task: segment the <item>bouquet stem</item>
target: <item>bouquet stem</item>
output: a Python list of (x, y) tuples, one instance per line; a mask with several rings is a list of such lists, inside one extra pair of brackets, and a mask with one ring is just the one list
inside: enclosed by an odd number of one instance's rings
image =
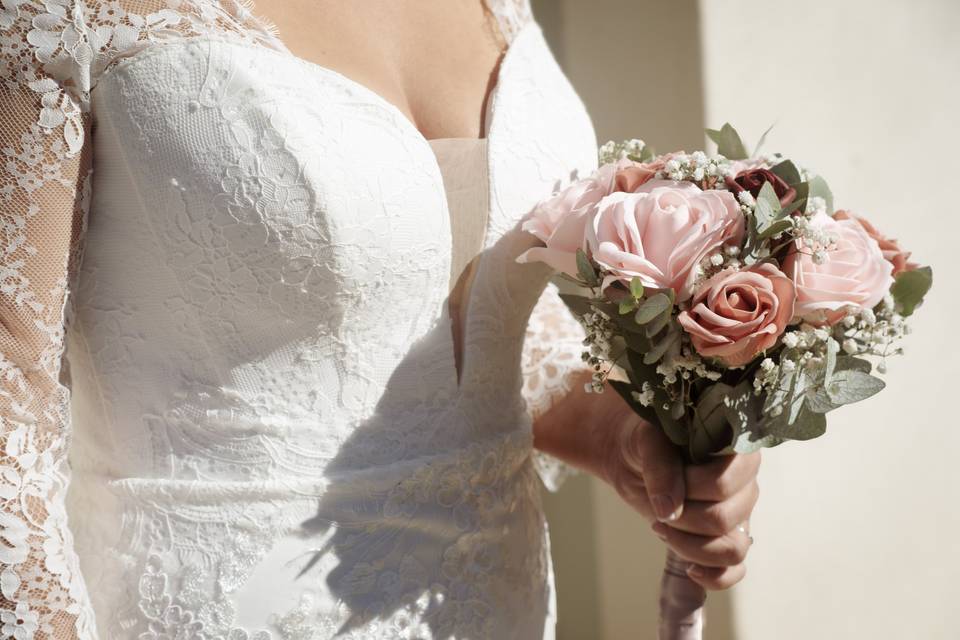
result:
[(702, 640), (704, 620), (704, 606), (706, 599), (706, 591), (687, 576), (686, 569), (690, 563), (679, 558), (672, 550), (668, 550), (661, 582), (659, 609), (658, 640)]

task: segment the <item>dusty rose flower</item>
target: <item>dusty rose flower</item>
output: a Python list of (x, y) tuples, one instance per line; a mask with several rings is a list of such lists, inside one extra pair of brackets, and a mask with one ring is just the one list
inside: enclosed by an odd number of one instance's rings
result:
[(796, 314), (815, 324), (834, 324), (845, 315), (847, 307), (871, 308), (881, 301), (893, 283), (893, 264), (884, 258), (879, 245), (856, 220), (848, 219), (837, 220), (822, 212), (811, 219), (812, 224), (835, 237), (837, 242), (823, 253), (821, 265), (817, 263), (809, 248), (803, 246), (797, 241), (784, 261), (783, 269), (794, 281), (797, 291)]
[(576, 181), (535, 207), (522, 223), (521, 229), (531, 233), (544, 243), (545, 247), (534, 247), (527, 250), (515, 260), (520, 263), (535, 262), (544, 262), (554, 269), (576, 277), (578, 272), (576, 264), (576, 250), (585, 247), (585, 227), (598, 202), (613, 190), (616, 172), (630, 161), (604, 165), (587, 178)]
[(767, 181), (771, 184), (782, 205), (787, 206), (796, 196), (796, 190), (771, 171), (765, 168), (752, 168), (740, 172), (734, 177), (725, 178), (727, 187), (736, 194), (746, 190), (756, 198)]
[(917, 269), (919, 265), (908, 261), (911, 253), (900, 248), (896, 240), (886, 237), (867, 220), (859, 215), (843, 210), (838, 210), (833, 217), (838, 220), (844, 220), (851, 219), (857, 221), (870, 237), (877, 241), (883, 255), (893, 266), (892, 275), (896, 276), (899, 272)]
[(658, 167), (654, 165), (644, 164), (635, 164), (618, 170), (615, 177), (615, 191), (634, 192), (638, 188), (653, 178), (662, 165)]
[(759, 353), (774, 346), (794, 314), (795, 288), (793, 282), (773, 264), (762, 263), (740, 271), (728, 269), (715, 275), (701, 285), (692, 301), (691, 308), (679, 314), (678, 321), (690, 336), (692, 344), (699, 354), (709, 357), (716, 357), (730, 367), (741, 366), (753, 360)]
[(614, 192), (601, 200), (586, 229), (587, 242), (594, 260), (611, 274), (604, 277), (603, 288), (617, 280), (627, 283), (638, 275), (646, 288), (673, 289), (680, 301), (689, 299), (698, 263), (712, 251), (727, 243), (741, 243), (745, 232), (743, 216), (733, 195), (729, 191), (711, 190), (703, 191), (692, 183), (653, 179), (641, 185), (635, 193)]

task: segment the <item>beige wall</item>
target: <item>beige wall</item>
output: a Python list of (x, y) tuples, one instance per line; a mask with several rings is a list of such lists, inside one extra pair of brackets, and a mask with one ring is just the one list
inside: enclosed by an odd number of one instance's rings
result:
[[(662, 149), (702, 147), (701, 127), (730, 120), (751, 140), (776, 121), (767, 149), (782, 151), (819, 170), (829, 180), (839, 205), (861, 211), (935, 268), (936, 284), (931, 297), (916, 319), (905, 356), (891, 360), (887, 391), (871, 401), (833, 413), (829, 434), (815, 443), (788, 445), (766, 452), (761, 478), (763, 496), (752, 525), (757, 542), (749, 561), (750, 577), (731, 592), (712, 596), (707, 638), (751, 640), (829, 638), (935, 640), (960, 637), (946, 617), (960, 591), (960, 495), (960, 423), (949, 399), (960, 349), (945, 342), (948, 318), (960, 317), (960, 269), (947, 256), (960, 232), (960, 205), (950, 192), (960, 181), (953, 174), (960, 135), (956, 119), (960, 54), (954, 31), (960, 22), (960, 4), (951, 0), (811, 2), (723, 0), (656, 2), (649, 0), (543, 0), (533, 5), (552, 47), (593, 116), (600, 140), (638, 135)], [(653, 605), (662, 552), (644, 524), (600, 484), (583, 477), (547, 500), (558, 576), (561, 639), (595, 638), (615, 640), (652, 637)]]

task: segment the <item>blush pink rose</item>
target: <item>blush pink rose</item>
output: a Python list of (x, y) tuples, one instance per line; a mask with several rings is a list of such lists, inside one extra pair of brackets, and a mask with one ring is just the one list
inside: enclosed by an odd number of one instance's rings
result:
[(536, 206), (521, 224), (521, 229), (535, 235), (545, 246), (527, 249), (515, 260), (520, 263), (535, 262), (544, 262), (554, 269), (576, 277), (578, 272), (576, 264), (576, 249), (585, 248), (585, 229), (589, 217), (594, 211), (599, 201), (614, 189), (617, 171), (632, 163), (624, 161), (620, 163), (604, 165), (587, 178), (576, 181)]
[(691, 297), (697, 265), (711, 252), (727, 243), (741, 244), (745, 232), (743, 215), (734, 197), (729, 191), (702, 190), (692, 183), (653, 179), (640, 186), (635, 193), (614, 192), (601, 200), (586, 229), (587, 242), (594, 260), (611, 274), (604, 277), (603, 288), (618, 280), (627, 283), (638, 275), (645, 287), (675, 290), (679, 302)]
[(901, 250), (896, 240), (886, 237), (867, 220), (860, 216), (841, 209), (834, 214), (834, 218), (838, 220), (852, 219), (857, 221), (870, 237), (877, 241), (883, 255), (893, 266), (892, 275), (896, 276), (899, 272), (917, 269), (918, 264), (909, 262), (910, 252)]
[(796, 314), (814, 324), (834, 324), (845, 315), (847, 307), (871, 308), (880, 302), (893, 284), (893, 265), (885, 259), (879, 245), (856, 220), (848, 219), (835, 219), (823, 212), (811, 218), (811, 224), (834, 237), (838, 241), (826, 251), (822, 264), (817, 264), (809, 249), (796, 243), (784, 261), (783, 269), (794, 281), (797, 291)]
[(751, 361), (760, 353), (774, 346), (794, 314), (795, 292), (794, 283), (775, 266), (769, 263), (762, 263), (740, 271), (727, 269), (715, 275), (701, 285), (692, 301), (690, 310), (679, 313), (678, 321), (687, 332), (696, 351), (703, 356), (717, 358), (730, 367), (741, 366)]

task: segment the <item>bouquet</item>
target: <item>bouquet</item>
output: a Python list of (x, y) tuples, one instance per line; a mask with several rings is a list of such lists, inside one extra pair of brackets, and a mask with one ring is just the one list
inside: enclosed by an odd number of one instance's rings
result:
[[(835, 408), (868, 398), (881, 390), (888, 356), (903, 353), (897, 342), (908, 330), (907, 321), (932, 285), (932, 270), (909, 261), (911, 256), (861, 215), (836, 209), (826, 180), (783, 155), (758, 153), (748, 154), (739, 134), (727, 123), (719, 130), (706, 130), (717, 146), (717, 154), (676, 152), (659, 155), (638, 139), (602, 145), (598, 170), (535, 206), (521, 226), (541, 241), (518, 258), (519, 262), (541, 261), (553, 267), (568, 284), (562, 298), (586, 329), (584, 358), (595, 371), (587, 390), (598, 392), (611, 385), (639, 415), (660, 427), (693, 464), (711, 457), (818, 437), (826, 431), (826, 414)], [(678, 558), (669, 553), (661, 591), (661, 638), (700, 638), (705, 592), (687, 577)]]

